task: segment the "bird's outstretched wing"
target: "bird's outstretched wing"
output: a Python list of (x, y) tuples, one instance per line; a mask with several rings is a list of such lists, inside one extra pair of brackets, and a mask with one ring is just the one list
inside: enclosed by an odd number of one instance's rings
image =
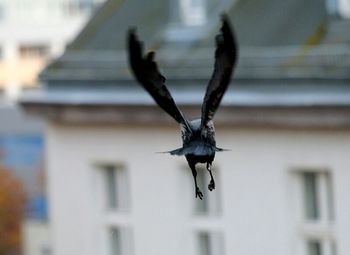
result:
[(222, 19), (223, 23), (221, 29), (221, 33), (216, 36), (216, 43), (215, 60), (214, 71), (207, 87), (207, 88), (202, 107), (201, 125), (204, 126), (211, 120), (212, 120), (217, 109), (230, 82), (231, 75), (236, 62), (237, 56), (237, 49), (236, 40), (227, 16), (223, 14)]
[(132, 70), (136, 78), (139, 82), (147, 91), (153, 98), (159, 106), (171, 116), (179, 123), (183, 125), (190, 131), (191, 131), (190, 127), (187, 121), (183, 115), (176, 105), (169, 91), (165, 85), (165, 77), (159, 72), (157, 64), (154, 60), (155, 52), (150, 52), (146, 55), (144, 55), (143, 50), (143, 44), (138, 39), (136, 34), (135, 29), (130, 29), (128, 33), (129, 61)]

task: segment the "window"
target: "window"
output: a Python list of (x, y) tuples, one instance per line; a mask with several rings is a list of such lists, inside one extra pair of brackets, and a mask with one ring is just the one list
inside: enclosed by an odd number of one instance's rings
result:
[(132, 235), (130, 229), (126, 227), (116, 226), (114, 226), (109, 228), (107, 242), (108, 242), (107, 247), (107, 254), (110, 255), (131, 255), (133, 254), (132, 249)]
[(318, 197), (318, 192), (317, 177), (316, 173), (310, 172), (305, 172), (307, 173), (303, 173), (304, 198), (305, 218), (311, 220), (317, 220), (319, 217), (319, 210), (320, 212)]
[(297, 208), (296, 217), (297, 221), (296, 222), (298, 234), (297, 235), (302, 248), (299, 253), (301, 255), (336, 255), (336, 243), (333, 231), (333, 225), (335, 220), (334, 211), (332, 176), (330, 170), (320, 169), (298, 169), (294, 174), (296, 182), (295, 185), (297, 194), (295, 208)]
[(210, 255), (211, 253), (210, 237), (208, 233), (203, 232), (198, 234), (198, 246), (199, 252), (198, 254), (206, 255)]
[(197, 254), (200, 255), (223, 255), (224, 253), (223, 239), (221, 233), (215, 232), (204, 231), (202, 232), (198, 232), (197, 235)]
[(114, 209), (118, 208), (119, 201), (118, 196), (117, 188), (118, 188), (117, 184), (116, 175), (116, 171), (114, 166), (106, 166), (104, 171), (105, 171), (106, 190), (107, 206), (110, 209)]
[(206, 25), (208, 21), (207, 12), (207, 0), (180, 0), (176, 1), (171, 1), (171, 14), (172, 20), (168, 28), (165, 32), (165, 39), (172, 42), (176, 42), (180, 43), (198, 40), (200, 38), (206, 34), (207, 29)]
[(120, 211), (124, 211), (128, 210), (129, 206), (128, 178), (126, 169), (121, 165), (104, 165), (102, 166), (104, 193), (104, 197), (105, 205), (104, 207), (108, 210), (113, 211), (117, 210)]
[(310, 255), (322, 255), (323, 253), (322, 254), (322, 249), (321, 242), (316, 240), (311, 240), (307, 241), (307, 254)]
[(180, 0), (180, 19), (183, 25), (188, 26), (202, 26), (206, 24), (207, 20), (206, 0)]
[(5, 10), (3, 5), (0, 1), (0, 20), (4, 19), (5, 14)]
[(331, 240), (328, 240), (324, 238), (311, 238), (305, 241), (305, 246), (304, 253), (302, 254), (309, 255), (336, 255), (336, 249), (335, 242)]
[(110, 238), (109, 242), (110, 246), (110, 250), (109, 254), (112, 255), (120, 255), (122, 254), (121, 250), (121, 243), (122, 245), (120, 229), (116, 227), (112, 227), (110, 231)]
[(31, 45), (27, 44), (29, 45), (21, 45), (19, 48), (19, 55), (23, 58), (28, 58), (41, 57), (45, 57), (48, 55), (49, 51), (49, 47), (46, 45)]
[(218, 24), (218, 18), (222, 12), (230, 8), (235, 1), (233, 2), (229, 0), (179, 0), (175, 1), (170, 1), (170, 17), (171, 21), (168, 27), (165, 31), (164, 36), (165, 40), (175, 43), (186, 43), (196, 41), (208, 35), (208, 34), (212, 29), (214, 25)]
[[(220, 185), (216, 185), (216, 188), (212, 191), (208, 191), (208, 186), (210, 179), (210, 174), (203, 165), (196, 165), (197, 173), (197, 182), (204, 196), (203, 200), (197, 199), (192, 200), (195, 202), (194, 206), (194, 210), (197, 215), (205, 215), (209, 216), (213, 215), (217, 215), (221, 213), (221, 206)], [(219, 174), (216, 168), (213, 168), (212, 171), (216, 184), (218, 184), (219, 180)]]
[(122, 163), (106, 163), (97, 163), (92, 176), (93, 188), (93, 199), (95, 203), (94, 210), (95, 208), (100, 223), (98, 227), (101, 238), (96, 238), (101, 240), (98, 245), (100, 248), (101, 254), (112, 255), (133, 255), (133, 239), (131, 225), (129, 192), (129, 180), (127, 168)]
[[(332, 4), (334, 5), (332, 6), (336, 5), (337, 9), (338, 9), (341, 16), (342, 17), (348, 19), (350, 18), (350, 1), (348, 0), (341, 0), (337, 1), (333, 0), (334, 1), (330, 0), (328, 1), (333, 2), (337, 2)], [(328, 6), (330, 5), (329, 3)]]
[(326, 172), (317, 172), (307, 171), (302, 173), (303, 190), (304, 212), (304, 216), (305, 220), (315, 221), (320, 220), (324, 220), (329, 221), (333, 220), (334, 216), (333, 194), (332, 189), (330, 173)]

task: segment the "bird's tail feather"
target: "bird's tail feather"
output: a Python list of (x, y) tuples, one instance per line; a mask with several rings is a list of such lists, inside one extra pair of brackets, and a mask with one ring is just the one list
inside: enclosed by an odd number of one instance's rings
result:
[(169, 151), (161, 152), (158, 153), (168, 153), (172, 155), (182, 156), (185, 155), (192, 154), (200, 156), (201, 155), (208, 155), (212, 154), (216, 152), (229, 151), (229, 149), (217, 148), (219, 147), (213, 146), (192, 146), (188, 147), (184, 147)]
[(185, 155), (183, 151), (184, 151), (184, 148), (177, 148), (179, 149), (171, 150), (172, 151), (157, 152), (158, 153), (168, 153), (172, 155), (175, 155), (180, 156)]
[(215, 147), (215, 151), (220, 152), (227, 151), (231, 151), (231, 149), (227, 149)]

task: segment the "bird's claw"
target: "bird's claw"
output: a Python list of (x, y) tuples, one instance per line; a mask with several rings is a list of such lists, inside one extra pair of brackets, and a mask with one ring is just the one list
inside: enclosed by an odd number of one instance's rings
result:
[(208, 189), (211, 191), (215, 189), (215, 184), (214, 180), (211, 180), (209, 184), (208, 185)]
[(196, 199), (198, 197), (202, 200), (203, 199), (203, 195), (199, 188), (197, 186), (196, 191)]

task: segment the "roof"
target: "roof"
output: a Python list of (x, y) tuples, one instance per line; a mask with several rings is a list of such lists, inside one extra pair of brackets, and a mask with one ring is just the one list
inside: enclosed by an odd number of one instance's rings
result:
[[(212, 46), (213, 38), (217, 32), (215, 26), (219, 21), (218, 17), (223, 10), (230, 16), (236, 28), (240, 44), (247, 46), (275, 46), (300, 44), (306, 41), (311, 34), (325, 21), (327, 16), (325, 7), (324, 0), (310, 0), (306, 3), (302, 0), (286, 0), (282, 1), (276, 0), (237, 0), (239, 1), (226, 0), (226, 5), (216, 10), (210, 10), (210, 19), (211, 28), (208, 29), (202, 40), (195, 44), (208, 45)], [(176, 8), (172, 5), (171, 0), (153, 0), (140, 8), (140, 3), (136, 0), (120, 1), (122, 0), (109, 0), (92, 18), (87, 25), (72, 43), (69, 47), (69, 50), (83, 50), (87, 51), (100, 50), (124, 50), (125, 46), (125, 32), (132, 26), (137, 26), (140, 34), (145, 41), (149, 42), (153, 40), (160, 39), (165, 31), (172, 23), (171, 14), (171, 9)]]
[[(99, 9), (79, 35), (69, 46), (64, 54), (47, 67), (40, 77), (47, 84), (40, 92), (29, 94), (22, 98), (22, 105), (36, 113), (48, 114), (47, 107), (58, 110), (59, 107), (67, 109), (87, 107), (124, 107), (154, 106), (154, 103), (136, 82), (129, 71), (125, 49), (126, 32), (130, 26), (137, 26), (141, 38), (147, 43), (148, 49), (156, 49), (157, 59), (162, 72), (167, 78), (167, 84), (179, 104), (191, 107), (201, 105), (206, 84), (212, 72), (214, 59), (214, 37), (220, 27), (219, 10), (213, 11), (210, 15), (210, 22), (200, 32), (197, 39), (182, 42), (170, 40), (168, 36), (173, 26), (170, 10), (172, 1), (155, 0), (140, 8), (139, 1), (133, 0), (124, 1), (116, 0), (109, 0)], [(343, 36), (347, 21), (334, 20), (327, 16), (323, 0), (311, 0), (306, 2), (302, 0), (242, 0), (234, 1), (226, 0), (225, 10), (234, 24), (240, 48), (239, 61), (232, 83), (223, 102), (223, 107), (246, 107), (250, 108), (267, 107), (295, 108), (314, 107), (350, 107), (349, 87), (350, 81), (350, 43), (348, 36)], [(62, 115), (53, 113), (54, 118)], [(338, 37), (337, 43), (331, 40)]]
[(109, 50), (124, 49), (125, 45), (125, 31), (131, 26), (137, 26), (145, 39), (149, 41), (154, 35), (155, 31), (160, 31), (168, 19), (168, 1), (156, 0), (149, 1), (147, 5), (143, 4), (141, 9), (140, 1), (134, 0), (123, 1), (121, 0), (108, 0), (95, 14), (87, 25), (77, 37), (69, 46), (67, 52), (78, 50), (94, 51), (97, 50)]

